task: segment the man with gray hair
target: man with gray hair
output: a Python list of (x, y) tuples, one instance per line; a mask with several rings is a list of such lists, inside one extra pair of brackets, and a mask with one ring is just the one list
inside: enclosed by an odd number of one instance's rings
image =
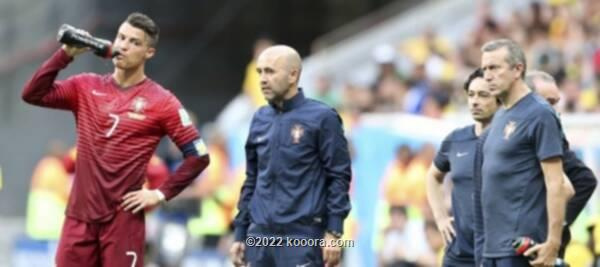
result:
[(546, 72), (537, 70), (533, 70), (528, 72), (525, 78), (526, 83), (528, 87), (548, 101), (549, 104), (556, 109), (556, 106), (560, 100), (561, 94), (559, 89), (553, 76), (552, 76)]
[[(592, 195), (597, 185), (597, 180), (593, 172), (579, 159), (573, 151), (569, 149), (569, 143), (565, 138), (564, 145), (563, 168), (575, 191), (575, 195), (567, 204), (565, 219), (567, 223), (563, 230), (561, 247), (559, 253), (559, 257), (564, 257), (565, 250), (571, 238), (569, 227), (581, 212)], [(546, 72), (534, 70), (529, 72), (526, 76), (526, 83), (532, 90), (547, 100), (550, 105), (555, 107), (560, 100), (560, 91), (553, 77)]]
[[(545, 100), (530, 91), (524, 80), (526, 67), (525, 55), (519, 45), (510, 40), (502, 39), (486, 43), (482, 48), (482, 66), (484, 77), (492, 94), (501, 101), (502, 107), (495, 115), (483, 145), (483, 153), (481, 199), (484, 231), (483, 266), (553, 266), (556, 260), (560, 244), (566, 204), (568, 196), (563, 177), (563, 136), (561, 124), (555, 113)], [(512, 246), (514, 239), (523, 236), (529, 237), (540, 243), (525, 252), (524, 256), (533, 256), (536, 258), (529, 263), (526, 257), (517, 256)]]

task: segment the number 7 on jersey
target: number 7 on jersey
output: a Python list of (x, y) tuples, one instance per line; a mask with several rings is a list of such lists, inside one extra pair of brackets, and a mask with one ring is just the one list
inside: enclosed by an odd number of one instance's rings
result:
[(109, 137), (113, 134), (117, 126), (120, 121), (120, 117), (117, 114), (109, 113), (109, 116), (114, 119), (114, 120), (113, 124), (109, 130), (106, 134), (105, 136), (108, 138)]

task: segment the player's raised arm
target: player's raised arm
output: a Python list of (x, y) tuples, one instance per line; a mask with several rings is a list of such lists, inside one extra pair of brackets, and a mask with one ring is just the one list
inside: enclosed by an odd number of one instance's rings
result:
[(63, 45), (63, 47), (57, 51), (47, 60), (43, 64), (33, 75), (31, 79), (25, 84), (22, 94), (22, 99), (26, 102), (33, 105), (55, 108), (73, 110), (76, 105), (77, 99), (77, 94), (75, 90), (77, 86), (77, 81), (80, 76), (75, 76), (63, 81), (55, 81), (59, 71), (63, 69), (78, 55), (90, 49), (87, 48), (79, 48), (71, 46)]

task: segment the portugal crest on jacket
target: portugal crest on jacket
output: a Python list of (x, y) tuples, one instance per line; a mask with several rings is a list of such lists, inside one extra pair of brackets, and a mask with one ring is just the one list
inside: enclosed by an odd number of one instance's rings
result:
[(514, 121), (509, 121), (506, 125), (504, 129), (504, 139), (507, 140), (509, 139), (512, 134), (513, 134), (516, 129), (516, 122)]
[(295, 124), (291, 129), (291, 131), (292, 143), (296, 144), (300, 143), (300, 140), (304, 133), (304, 128), (299, 124)]

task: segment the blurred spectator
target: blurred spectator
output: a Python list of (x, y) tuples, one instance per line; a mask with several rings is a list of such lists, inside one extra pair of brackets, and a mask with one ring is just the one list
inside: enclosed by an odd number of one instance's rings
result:
[(166, 165), (162, 159), (155, 154), (153, 154), (147, 166), (146, 171), (146, 180), (143, 186), (151, 190), (159, 188), (168, 178), (169, 176), (169, 171)]
[(398, 59), (398, 54), (394, 46), (386, 43), (375, 46), (372, 52), (372, 56), (374, 61), (377, 65), (378, 70), (377, 76), (374, 82), (371, 87), (374, 89), (377, 88), (381, 80), (388, 77), (397, 77), (398, 75), (396, 64), (396, 62)]
[(444, 243), (442, 236), (433, 220), (427, 220), (425, 223), (425, 233), (427, 241), (431, 251), (435, 254), (435, 260), (430, 263), (436, 266), (441, 266), (443, 261), (444, 251), (445, 248)]
[(425, 116), (433, 118), (441, 118), (443, 113), (443, 108), (444, 108), (442, 100), (443, 101), (445, 101), (441, 97), (437, 97), (437, 95), (433, 93), (426, 95), (424, 102), (422, 110), (422, 114)]
[(241, 93), (239, 94), (226, 105), (216, 119), (217, 128), (224, 133), (228, 133), (233, 132), (239, 129), (239, 126), (249, 122), (254, 111), (267, 103), (263, 95), (258, 74), (256, 70), (256, 61), (259, 54), (265, 49), (274, 44), (271, 39), (261, 37), (255, 41), (253, 49), (253, 56), (246, 68)]
[(266, 38), (261, 37), (256, 40), (254, 44), (253, 52), (253, 56), (251, 60), (247, 65), (244, 79), (242, 87), (244, 94), (250, 97), (252, 103), (255, 107), (259, 107), (267, 104), (262, 93), (260, 86), (260, 82), (258, 74), (256, 70), (256, 61), (261, 52), (274, 44), (273, 40)]
[(566, 251), (565, 257), (565, 261), (569, 263), (571, 267), (585, 267), (592, 266), (596, 267), (596, 264), (592, 265), (594, 261), (594, 257), (590, 249), (586, 245), (579, 242), (573, 239), (569, 244)]
[(315, 95), (313, 95), (313, 99), (320, 101), (324, 103), (333, 108), (338, 108), (340, 105), (340, 100), (339, 91), (333, 90), (332, 85), (330, 78), (325, 73), (317, 78), (317, 83), (315, 89)]
[(427, 61), (434, 57), (438, 57), (444, 60), (449, 59), (452, 47), (449, 41), (438, 35), (432, 27), (426, 27), (422, 35), (416, 38), (406, 40), (402, 45), (402, 50), (411, 60), (415, 65), (425, 65)]
[(429, 205), (427, 204), (426, 193), (426, 183), (425, 179), (428, 168), (431, 164), (435, 155), (435, 147), (431, 144), (427, 143), (421, 146), (419, 151), (407, 167), (405, 175), (406, 179), (406, 185), (408, 189), (406, 192), (409, 203), (412, 206), (418, 208), (422, 215), (429, 214)]
[(427, 79), (425, 69), (425, 65), (420, 64), (420, 65), (415, 66), (410, 81), (410, 87), (407, 93), (403, 103), (404, 111), (411, 113), (420, 113), (425, 102), (426, 97), (429, 92), (430, 88), (430, 84)]
[(529, 69), (538, 69), (552, 75), (558, 84), (561, 84), (565, 78), (566, 74), (565, 65), (563, 54), (560, 49), (546, 38), (544, 34), (539, 33), (541, 36), (539, 40), (532, 44), (531, 51), (531, 59), (529, 63)]
[[(208, 131), (203, 131), (208, 144), (208, 150), (211, 157), (211, 164), (194, 185), (193, 193), (197, 198), (202, 199), (200, 207), (199, 216), (191, 218), (188, 222), (188, 229), (191, 235), (198, 238), (202, 241), (202, 247), (209, 248), (218, 248), (224, 236), (228, 233), (231, 220), (230, 215), (232, 208), (226, 201), (228, 195), (232, 194), (231, 190), (240, 190), (229, 187), (227, 183), (231, 176), (231, 172), (229, 164), (229, 157), (227, 153), (226, 145), (224, 136), (215, 129)], [(226, 250), (221, 252), (226, 254)]]
[(56, 140), (52, 140), (49, 144), (48, 150), (46, 154), (38, 163), (33, 172), (31, 186), (28, 198), (26, 217), (26, 232), (30, 238), (38, 240), (58, 240), (64, 220), (64, 215), (68, 199), (71, 181), (63, 163), (62, 159), (65, 154), (65, 145), (60, 141)]
[(539, 34), (544, 35), (548, 33), (549, 29), (549, 15), (547, 11), (544, 7), (542, 3), (538, 2), (532, 2), (530, 5), (530, 16), (528, 16), (525, 27), (526, 27), (527, 35), (531, 38), (535, 38)]
[(406, 171), (412, 159), (412, 153), (410, 147), (407, 145), (401, 145), (396, 149), (395, 158), (389, 165), (384, 173), (383, 182), (383, 188), (385, 199), (390, 206), (402, 206), (409, 205), (409, 191), (412, 190), (409, 186), (408, 180), (406, 177)]
[(397, 267), (436, 266), (436, 257), (429, 246), (425, 232), (425, 228), (422, 222), (408, 219), (406, 207), (402, 206), (391, 206), (389, 211), (390, 221), (389, 226), (383, 231), (383, 244), (379, 256), (380, 262), (380, 266), (385, 267)]
[(589, 225), (588, 225), (587, 229), (589, 236), (588, 244), (587, 245), (588, 249), (592, 252), (593, 258), (593, 264), (590, 266), (600, 266), (600, 217), (594, 216), (590, 221)]
[(384, 112), (401, 111), (402, 109), (403, 100), (407, 90), (406, 85), (400, 79), (395, 76), (386, 76), (381, 79), (375, 90), (374, 101), (374, 111), (380, 112)]
[[(345, 80), (341, 90), (341, 105), (340, 110), (341, 116), (343, 116), (343, 113), (347, 113), (346, 115), (350, 117), (358, 116), (362, 113), (367, 112), (372, 112), (374, 104), (374, 95), (370, 89), (369, 90), (369, 85), (363, 82), (356, 79)], [(344, 125), (345, 127), (348, 125)]]
[(396, 64), (399, 59), (398, 54), (395, 47), (389, 44), (380, 44), (375, 47), (372, 52), (373, 61), (377, 64), (377, 72), (376, 77), (370, 86), (371, 92), (360, 92), (363, 94), (370, 94), (370, 100), (368, 111), (386, 112), (399, 111), (402, 105), (402, 100), (407, 89), (400, 76)]

